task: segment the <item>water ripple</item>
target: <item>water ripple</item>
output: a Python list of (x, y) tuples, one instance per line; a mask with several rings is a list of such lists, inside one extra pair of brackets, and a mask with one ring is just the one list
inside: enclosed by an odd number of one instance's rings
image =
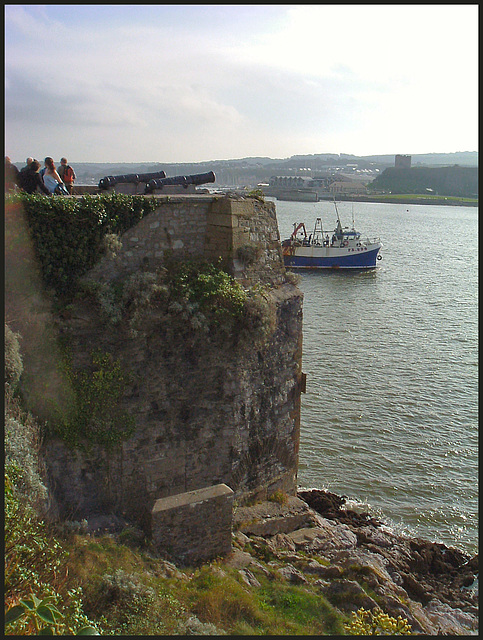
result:
[[(384, 244), (384, 259), (376, 272), (348, 273), (340, 272), (304, 273), (299, 286), (304, 291), (304, 341), (303, 368), (307, 375), (307, 393), (303, 396), (300, 453), (299, 483), (345, 494), (374, 512), (383, 511), (381, 518), (399, 530), (474, 551), (477, 547), (477, 371), (477, 310), (477, 210), (472, 208), (366, 204), (355, 203), (356, 225), (366, 235), (380, 235)], [(329, 222), (334, 218), (332, 203), (288, 203), (276, 202), (281, 238), (289, 237), (294, 221), (306, 221), (310, 226), (318, 215)], [(349, 224), (351, 217), (349, 202), (339, 206), (343, 224)]]

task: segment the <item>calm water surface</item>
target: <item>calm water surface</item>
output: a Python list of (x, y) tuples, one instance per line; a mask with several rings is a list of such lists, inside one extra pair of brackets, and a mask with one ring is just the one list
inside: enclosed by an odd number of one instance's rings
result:
[[(477, 496), (478, 476), (477, 453), (477, 235), (478, 209), (470, 207), (357, 203), (339, 203), (338, 207), (343, 226), (351, 226), (353, 210), (357, 228), (364, 237), (380, 236), (384, 246), (377, 270), (370, 272), (302, 272), (300, 286), (304, 294), (304, 344), (303, 369), (307, 376), (307, 392), (302, 399), (299, 487), (322, 488), (348, 496), (357, 505), (371, 511), (399, 531), (477, 552)], [(275, 201), (282, 240), (290, 235), (294, 222), (305, 222), (310, 233), (318, 216), (329, 233), (334, 229), (336, 218), (333, 202), (305, 203)]]

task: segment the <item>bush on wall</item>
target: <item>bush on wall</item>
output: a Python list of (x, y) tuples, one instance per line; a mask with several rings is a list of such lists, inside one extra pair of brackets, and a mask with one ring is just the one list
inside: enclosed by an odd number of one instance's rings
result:
[(98, 304), (105, 322), (117, 327), (124, 320), (131, 337), (139, 337), (144, 332), (146, 320), (156, 308), (157, 317), (163, 313), (165, 324), (179, 331), (215, 338), (230, 338), (236, 343), (249, 341), (253, 344), (264, 344), (276, 329), (276, 316), (275, 307), (270, 301), (267, 288), (260, 285), (245, 288), (223, 268), (222, 261), (210, 262), (200, 259), (191, 259), (184, 262), (167, 259), (164, 266), (153, 272), (145, 271), (132, 273), (123, 283), (106, 284), (83, 280), (82, 287), (84, 295), (91, 296)]
[(116, 359), (110, 354), (97, 349), (90, 354), (91, 363), (89, 369), (75, 369), (72, 364), (71, 355), (68, 351), (64, 355), (64, 369), (74, 393), (74, 399), (69, 412), (53, 409), (53, 418), (50, 425), (51, 431), (70, 445), (76, 447), (97, 444), (110, 448), (129, 438), (134, 432), (136, 426), (134, 418), (122, 407), (122, 399), (130, 378), (128, 373), (123, 370), (120, 360)]
[(74, 198), (47, 197), (39, 194), (19, 194), (15, 197), (23, 205), (35, 248), (45, 286), (59, 296), (67, 296), (73, 293), (78, 279), (97, 263), (105, 250), (104, 237), (108, 234), (120, 234), (133, 226), (147, 214), (157, 208), (156, 200), (152, 197), (133, 196), (122, 194), (115, 194)]

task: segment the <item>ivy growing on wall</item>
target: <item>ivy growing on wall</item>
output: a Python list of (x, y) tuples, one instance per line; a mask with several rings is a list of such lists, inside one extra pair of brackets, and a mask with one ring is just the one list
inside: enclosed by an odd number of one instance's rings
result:
[(270, 301), (268, 288), (258, 285), (245, 288), (223, 268), (221, 260), (213, 263), (200, 259), (181, 261), (166, 259), (164, 265), (154, 272), (140, 271), (133, 273), (122, 283), (102, 283), (86, 281), (82, 284), (83, 295), (90, 296), (98, 304), (104, 321), (114, 327), (123, 322), (132, 338), (143, 334), (147, 321), (155, 308), (158, 321), (162, 316), (164, 324), (179, 332), (204, 338), (209, 336), (214, 339), (230, 338), (236, 344), (248, 341), (259, 344), (265, 343), (275, 331), (276, 321), (276, 308)]
[(91, 362), (89, 369), (74, 369), (69, 352), (64, 354), (64, 370), (73, 392), (74, 400), (69, 412), (54, 411), (54, 418), (51, 424), (51, 430), (69, 444), (75, 446), (98, 444), (110, 448), (129, 438), (135, 431), (135, 420), (120, 404), (130, 377), (123, 369), (120, 362), (108, 353), (97, 350), (90, 354)]
[(181, 306), (187, 306), (202, 313), (205, 317), (210, 319), (211, 326), (230, 325), (241, 320), (244, 310), (247, 294), (241, 285), (231, 276), (221, 268), (221, 264), (215, 264), (197, 261), (188, 261), (181, 263), (168, 263), (166, 279), (170, 293), (171, 303), (176, 303)]
[(87, 195), (80, 198), (65, 198), (55, 197), (49, 198), (39, 194), (20, 194), (15, 196), (23, 206), (30, 229), (45, 286), (59, 296), (67, 296), (73, 293), (78, 279), (97, 263), (104, 250), (103, 240), (106, 234), (121, 234), (133, 226), (147, 214), (158, 206), (154, 197), (133, 196), (115, 193), (107, 195), (91, 196)]

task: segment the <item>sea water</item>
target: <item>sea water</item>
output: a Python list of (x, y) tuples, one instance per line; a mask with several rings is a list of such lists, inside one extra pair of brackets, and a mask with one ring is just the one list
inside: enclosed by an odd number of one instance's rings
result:
[[(299, 286), (303, 293), (303, 370), (307, 375), (307, 391), (302, 397), (299, 469), (298, 481), (301, 488), (322, 488), (347, 497), (354, 506), (371, 512), (400, 532), (457, 547), (474, 554), (477, 550), (477, 498), (478, 476), (477, 445), (477, 312), (478, 210), (474, 207), (357, 203), (338, 203), (342, 226), (352, 226), (352, 218), (363, 238), (380, 236), (383, 247), (377, 269), (365, 272), (323, 271), (297, 271), (301, 276)], [(332, 233), (337, 217), (333, 202), (308, 203), (275, 201), (281, 239), (289, 237), (294, 223), (305, 222), (311, 234), (316, 218), (321, 216), (324, 232)]]

